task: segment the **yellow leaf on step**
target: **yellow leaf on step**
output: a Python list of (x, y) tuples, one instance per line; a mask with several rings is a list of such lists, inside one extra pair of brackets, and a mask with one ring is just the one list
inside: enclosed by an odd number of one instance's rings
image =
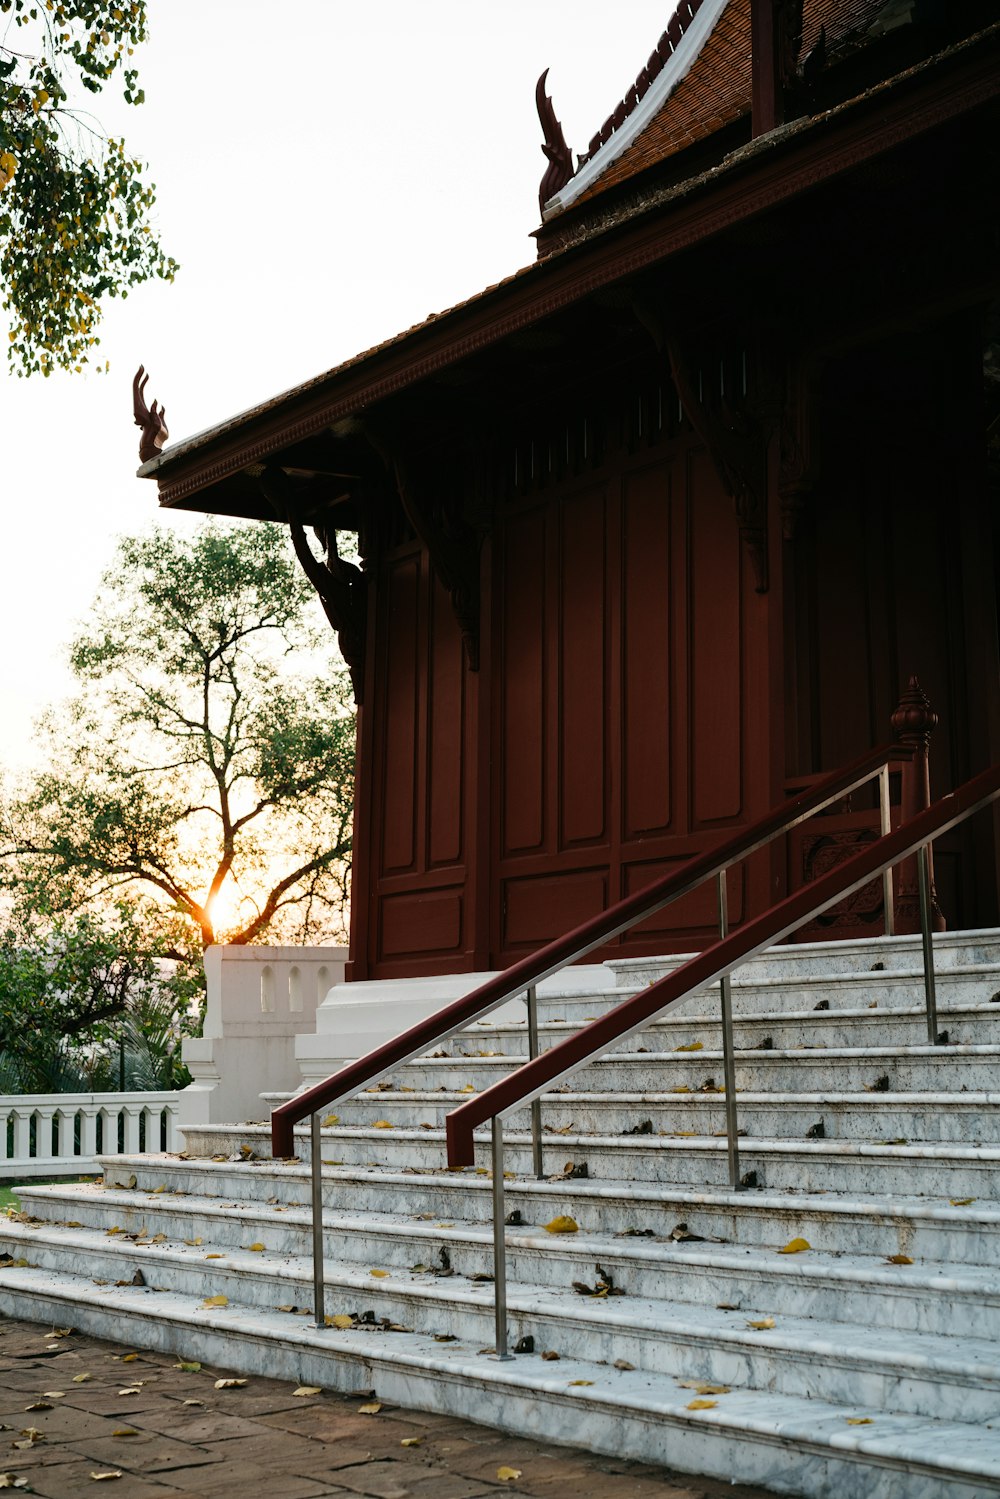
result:
[(153, 1195), (158, 1195), (167, 1191), (168, 1189), (167, 1184), (164, 1183), (154, 1189), (153, 1190)]
[(497, 1479), (504, 1482), (517, 1480), (521, 1475), (522, 1470), (506, 1466), (500, 1466), (497, 1471)]
[(206, 1298), (202, 1305), (208, 1308), (228, 1306), (228, 1296), (220, 1294)]
[(390, 1273), (382, 1269), (371, 1269), (369, 1273), (373, 1278), (386, 1278)]
[(243, 1387), (247, 1385), (248, 1381), (246, 1378), (227, 1378), (217, 1379), (214, 1383), (214, 1388), (222, 1390), (225, 1389)]
[(676, 1047), (675, 1051), (680, 1053), (695, 1052), (699, 1051), (703, 1049), (703, 1043), (699, 1041), (695, 1041), (690, 1043)]
[(567, 1215), (558, 1215), (545, 1225), (545, 1230), (551, 1234), (564, 1234), (575, 1233), (579, 1231), (579, 1226), (573, 1218)]
[(767, 1317), (757, 1320), (747, 1321), (746, 1326), (751, 1329), (756, 1330), (768, 1330), (776, 1327), (776, 1322), (774, 1317)]
[(854, 1426), (859, 1426), (869, 1424), (873, 1424), (872, 1418), (846, 1418), (846, 1424)]
[(795, 1237), (787, 1244), (777, 1252), (783, 1254), (794, 1254), (809, 1250), (811, 1249), (811, 1245), (806, 1239), (799, 1237)]
[(435, 1228), (444, 1229), (453, 1228), (455, 1223), (449, 1222), (440, 1222), (435, 1224)]
[(700, 1395), (713, 1395), (731, 1393), (730, 1387), (722, 1384), (714, 1384), (697, 1381), (679, 1381), (679, 1387), (693, 1390)]
[(569, 1387), (581, 1387), (593, 1385), (594, 1381), (583, 1379), (576, 1379), (568, 1382)]
[(336, 1315), (327, 1315), (325, 1319), (326, 1324), (342, 1330), (350, 1329), (353, 1325), (353, 1318), (347, 1314), (338, 1314)]
[(695, 1399), (688, 1403), (686, 1409), (695, 1411), (717, 1408), (718, 1402), (714, 1400), (700, 1399)]
[(464, 1093), (473, 1093), (477, 1091), (474, 1085), (470, 1083), (466, 1085), (458, 1091)]
[(903, 1254), (897, 1254), (886, 1257), (888, 1263), (898, 1265), (912, 1265), (914, 1262), (912, 1258)]
[(293, 1395), (297, 1397), (309, 1397), (314, 1396), (322, 1392), (322, 1387), (310, 1386), (300, 1386), (293, 1391)]
[(323, 1118), (321, 1122), (324, 1127), (327, 1127), (335, 1125), (339, 1122), (339, 1116), (334, 1113), (331, 1113)]
[(257, 1252), (262, 1252), (265, 1248), (264, 1244), (260, 1242), (254, 1242), (249, 1247), (250, 1251)]
[(201, 1245), (203, 1241), (201, 1236), (190, 1239), (183, 1240), (184, 1244), (190, 1247), (197, 1247)]
[(681, 1086), (676, 1086), (670, 1089), (671, 1092), (675, 1094), (688, 1094), (692, 1091), (690, 1087), (686, 1085), (679, 1085)]
[(381, 1411), (382, 1407), (381, 1402), (372, 1402), (358, 1408), (358, 1413), (375, 1415)]
[(958, 1207), (959, 1206), (963, 1206), (970, 1205), (977, 1200), (973, 1197), (969, 1197), (962, 1199), (949, 1199), (950, 1205)]
[(204, 1258), (209, 1259), (220, 1259), (225, 1256), (221, 1253), (209, 1253), (204, 1256)]
[(385, 1120), (378, 1120), (373, 1123), (372, 1128), (379, 1129), (391, 1129), (395, 1126), (389, 1121)]

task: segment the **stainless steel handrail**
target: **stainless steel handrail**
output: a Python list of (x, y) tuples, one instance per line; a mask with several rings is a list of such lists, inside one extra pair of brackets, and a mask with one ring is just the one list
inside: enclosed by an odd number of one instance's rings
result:
[[(675, 1005), (718, 980), (721, 987), (724, 1031), (727, 1023), (729, 977), (734, 969), (915, 853), (918, 857), (926, 1023), (930, 1044), (939, 1044), (935, 991), (928, 851), (934, 839), (1000, 797), (1000, 768), (997, 764), (894, 831), (889, 832), (809, 886), (793, 893), (732, 935), (726, 934), (724, 875), (720, 873), (720, 939), (672, 973), (451, 1112), (447, 1120), (449, 1163), (453, 1168), (473, 1163), (473, 1131), (477, 1125), (490, 1121), (494, 1211), (494, 1263), (496, 1356), (508, 1360), (503, 1152), (503, 1118), (530, 1103), (605, 1052), (609, 1046), (628, 1038)], [(734, 1076), (726, 1074), (727, 1140), (730, 1168), (738, 1161)]]

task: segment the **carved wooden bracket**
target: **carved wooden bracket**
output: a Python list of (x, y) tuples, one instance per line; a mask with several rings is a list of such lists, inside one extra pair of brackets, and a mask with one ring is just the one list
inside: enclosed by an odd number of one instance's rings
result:
[(771, 412), (749, 407), (737, 410), (722, 396), (712, 400), (706, 392), (700, 393), (693, 366), (676, 338), (667, 335), (666, 344), (674, 384), (685, 411), (695, 430), (706, 446), (723, 484), (733, 501), (742, 539), (751, 560), (757, 593), (764, 593), (768, 590), (766, 456)]
[(461, 521), (450, 523), (446, 513), (431, 504), (425, 492), (401, 459), (392, 458), (392, 468), (401, 505), (412, 527), (427, 550), (434, 573), (450, 595), (452, 608), (460, 628), (470, 670), (479, 670), (480, 595), (479, 578), (479, 541), (475, 532)]
[(545, 90), (548, 68), (539, 77), (536, 87), (536, 105), (544, 137), (541, 149), (549, 162), (539, 187), (539, 210), (543, 212), (547, 201), (562, 189), (574, 174), (574, 170), (571, 151), (566, 142), (561, 124), (556, 117), (551, 97), (546, 95)]
[(363, 693), (367, 611), (367, 579), (359, 568), (339, 556), (335, 527), (318, 518), (310, 523), (325, 555), (322, 560), (316, 557), (306, 536), (304, 524), (296, 512), (295, 502), (287, 476), (281, 468), (271, 466), (264, 469), (258, 480), (261, 491), (279, 518), (288, 523), (293, 544), (299, 562), (318, 594), (330, 624), (337, 633), (340, 649), (349, 670), (356, 704), (362, 704)]

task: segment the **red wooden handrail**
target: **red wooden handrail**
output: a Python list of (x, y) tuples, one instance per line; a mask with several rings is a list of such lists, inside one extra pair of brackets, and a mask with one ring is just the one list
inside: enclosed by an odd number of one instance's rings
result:
[(900, 828), (881, 837), (819, 879), (797, 891), (661, 979), (452, 1111), (446, 1121), (449, 1166), (456, 1168), (474, 1163), (473, 1130), (480, 1125), (530, 1103), (568, 1076), (638, 1030), (669, 1007), (728, 974), (747, 959), (786, 936), (928, 842), (1000, 796), (1000, 765), (994, 766), (928, 808)]
[(272, 1111), (272, 1153), (276, 1159), (294, 1154), (294, 1125), (315, 1112), (351, 1096), (374, 1083), (404, 1063), (419, 1056), (496, 1008), (664, 907), (833, 802), (843, 798), (878, 773), (891, 760), (910, 760), (913, 751), (897, 743), (890, 743), (873, 750), (776, 807), (725, 842), (689, 860), (678, 869), (629, 896), (489, 979), (486, 983), (317, 1084)]

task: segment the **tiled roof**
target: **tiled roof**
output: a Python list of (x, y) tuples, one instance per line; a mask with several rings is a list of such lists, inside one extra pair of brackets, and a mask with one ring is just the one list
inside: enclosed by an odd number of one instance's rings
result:
[[(750, 0), (728, 0), (699, 53), (651, 120), (623, 151), (614, 138), (637, 109), (650, 85), (650, 64), (663, 53), (666, 41), (680, 53), (692, 22), (704, 0), (679, 0), (676, 12), (648, 64), (592, 142), (576, 171), (590, 163), (590, 174), (599, 169), (585, 190), (574, 193), (572, 179), (560, 196), (566, 202), (583, 203), (615, 185), (709, 137), (727, 125), (751, 113)], [(831, 55), (862, 38), (887, 0), (804, 0), (800, 57), (808, 56), (824, 32), (827, 51)], [(607, 159), (607, 167), (600, 171), (601, 156)]]

